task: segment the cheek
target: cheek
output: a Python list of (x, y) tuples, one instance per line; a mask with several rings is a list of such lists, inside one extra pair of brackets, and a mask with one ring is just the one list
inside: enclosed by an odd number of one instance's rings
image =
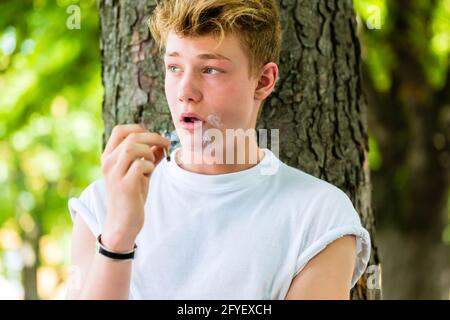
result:
[(252, 102), (252, 96), (250, 92), (251, 88), (245, 84), (237, 80), (232, 82), (218, 86), (217, 86), (215, 90), (211, 90), (211, 94), (209, 96), (210, 102), (216, 102), (220, 101), (220, 105), (224, 108), (228, 109), (232, 108), (233, 110), (239, 106), (243, 106), (247, 105)]
[(177, 100), (176, 90), (174, 90), (174, 86), (169, 82), (166, 81), (165, 84), (165, 93), (167, 101), (171, 110), (176, 106), (176, 98)]
[(222, 124), (228, 128), (241, 128), (247, 125), (252, 116), (253, 99), (250, 93), (251, 88), (244, 87), (241, 85), (237, 85), (233, 84), (222, 88), (209, 97), (211, 106), (214, 106), (211, 111), (220, 118)]

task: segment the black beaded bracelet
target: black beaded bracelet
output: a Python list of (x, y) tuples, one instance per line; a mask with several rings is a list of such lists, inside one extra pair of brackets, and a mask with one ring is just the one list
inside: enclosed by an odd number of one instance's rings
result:
[(134, 259), (135, 252), (137, 248), (137, 247), (136, 243), (133, 250), (126, 252), (115, 252), (108, 249), (102, 244), (101, 239), (101, 233), (97, 238), (97, 251), (101, 254), (109, 258), (116, 260), (127, 260)]

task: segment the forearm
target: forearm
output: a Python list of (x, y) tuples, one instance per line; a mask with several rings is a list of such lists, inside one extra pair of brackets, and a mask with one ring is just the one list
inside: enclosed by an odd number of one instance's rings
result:
[(131, 274), (132, 260), (123, 260), (125, 261), (112, 260), (98, 253), (96, 253), (94, 258), (85, 283), (84, 283), (82, 291), (80, 295), (80, 299), (128, 299), (130, 286)]
[[(105, 184), (107, 213), (105, 221), (101, 227), (101, 238), (103, 246), (109, 251), (116, 253), (126, 253), (133, 250), (136, 238), (144, 224), (145, 216), (144, 209), (149, 191), (149, 186), (151, 175), (156, 166), (164, 157), (163, 148), (169, 148), (171, 142), (158, 134), (150, 132), (141, 125), (133, 124), (128, 124), (114, 127), (101, 158), (103, 176)], [(74, 284), (70, 284), (68, 290), (68, 298), (95, 299), (128, 299), (129, 295), (132, 267), (132, 260), (124, 260), (118, 261), (112, 260), (93, 250), (95, 243), (94, 235), (83, 222), (79, 220), (78, 224), (85, 229), (74, 231), (73, 266), (79, 268), (81, 272), (76, 272), (81, 280), (74, 277)]]
[[(131, 277), (131, 273), (133, 260), (114, 260), (104, 256), (100, 253), (96, 252), (92, 261), (86, 281), (85, 281), (80, 295), (80, 299), (128, 299), (129, 295)], [(121, 252), (126, 251), (134, 246), (134, 238), (125, 240), (117, 235), (113, 236), (105, 233), (102, 237), (102, 243), (108, 248), (114, 251)]]

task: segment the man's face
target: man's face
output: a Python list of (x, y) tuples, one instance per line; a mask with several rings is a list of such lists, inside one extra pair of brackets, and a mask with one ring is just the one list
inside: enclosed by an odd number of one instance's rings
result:
[[(218, 47), (219, 39), (211, 36), (205, 36), (194, 38), (182, 38), (170, 31), (167, 38), (166, 51), (164, 58), (165, 70), (165, 91), (172, 117), (175, 126), (182, 135), (193, 134), (188, 130), (182, 128), (187, 126), (179, 119), (184, 112), (191, 112), (197, 114), (203, 120), (202, 129), (216, 128), (224, 132), (225, 129), (247, 129), (254, 128), (260, 101), (255, 99), (255, 89), (258, 83), (256, 79), (250, 78), (248, 70), (249, 64), (248, 58), (242, 49), (237, 36), (228, 35)], [(219, 55), (224, 57), (213, 57), (213, 55)]]

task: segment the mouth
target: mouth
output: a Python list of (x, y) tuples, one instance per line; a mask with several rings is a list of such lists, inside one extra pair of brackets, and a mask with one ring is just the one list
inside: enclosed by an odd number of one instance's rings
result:
[(186, 113), (182, 113), (180, 117), (180, 121), (188, 123), (192, 122), (203, 121), (201, 122), (205, 121), (198, 115), (194, 113), (188, 113), (184, 112)]
[(183, 116), (182, 121), (188, 123), (192, 123), (190, 122), (194, 123), (198, 121), (202, 121), (201, 120), (195, 117), (184, 117)]
[(182, 113), (179, 119), (182, 128), (188, 130), (188, 131), (192, 131), (197, 128), (201, 128), (204, 122), (205, 122), (199, 115), (192, 113)]

